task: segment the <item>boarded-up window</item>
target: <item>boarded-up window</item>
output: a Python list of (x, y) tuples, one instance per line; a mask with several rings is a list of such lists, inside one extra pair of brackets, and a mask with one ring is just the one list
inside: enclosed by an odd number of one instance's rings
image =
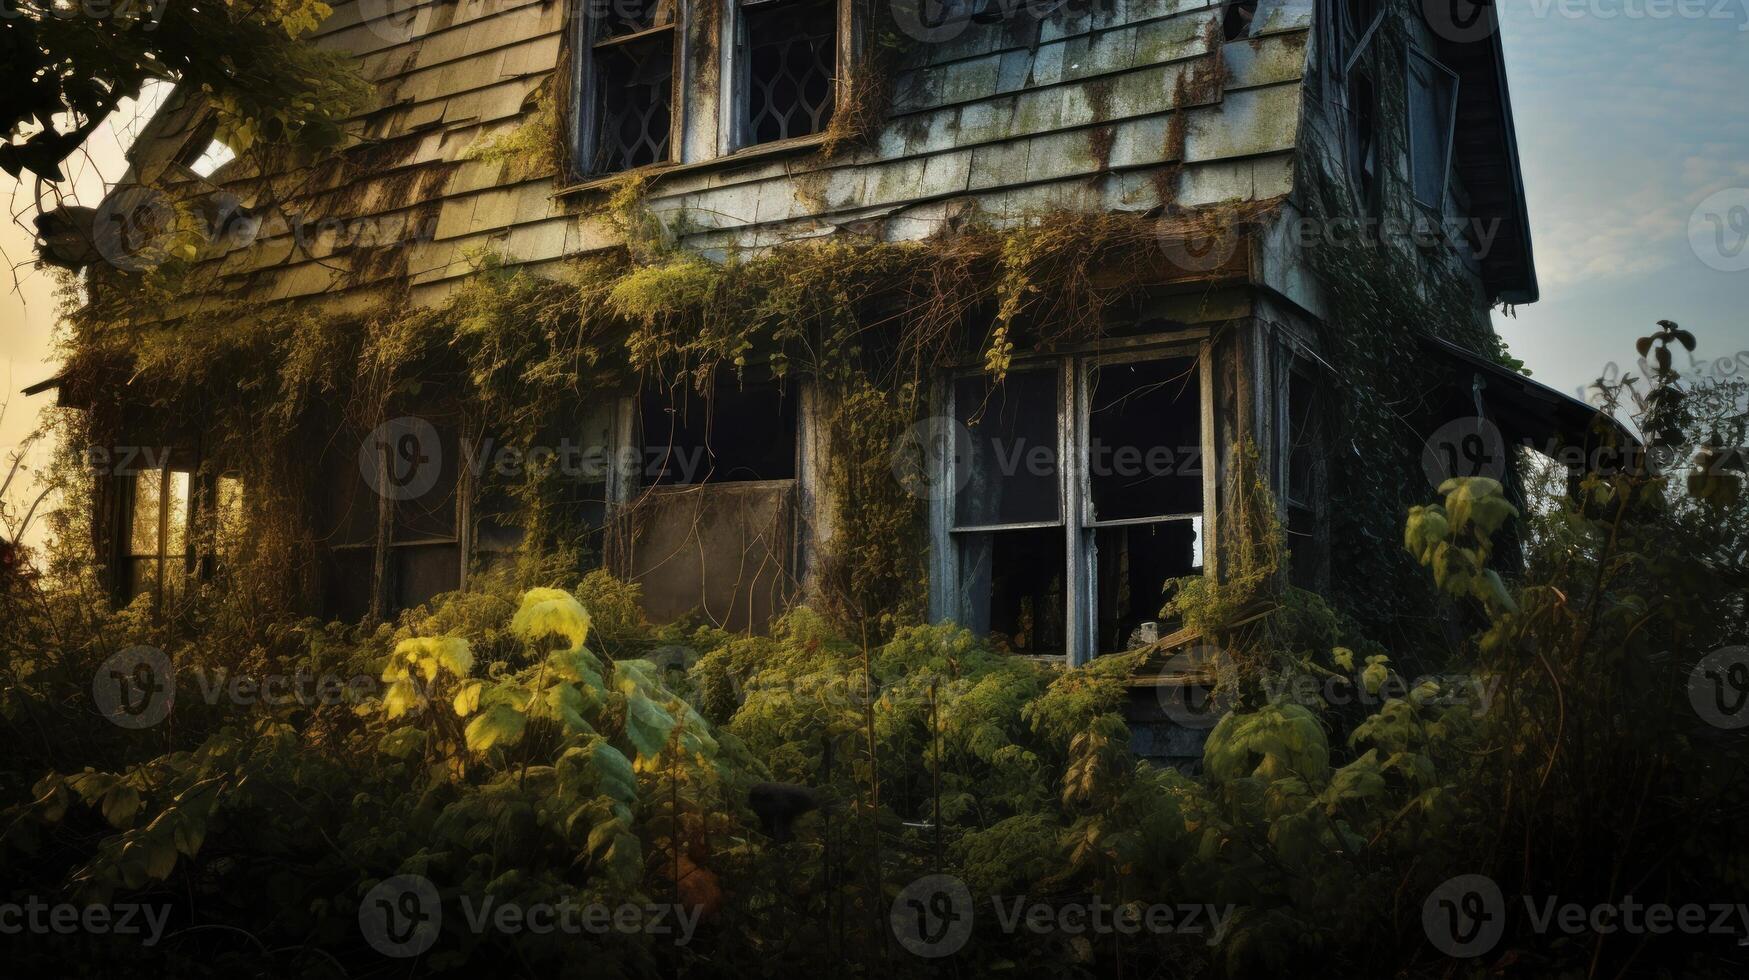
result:
[(784, 608), (794, 580), (798, 415), (795, 395), (775, 384), (743, 384), (726, 380), (705, 396), (684, 385), (649, 388), (640, 399), (641, 485), (624, 516), (629, 526), (629, 548), (622, 571), (641, 586), (645, 611), (657, 622), (668, 622), (693, 612), (726, 629), (760, 629)]
[(580, 56), (582, 111), (579, 117), (579, 160), (584, 161), (587, 174), (608, 174), (668, 161), (673, 127), (676, 4), (669, 0), (618, 0), (610, 4), (589, 4), (581, 21), (586, 43)]
[(823, 132), (834, 110), (837, 67), (837, 6), (828, 0), (741, 0), (739, 5), (737, 57), (739, 85), (738, 94), (740, 145), (760, 144)]

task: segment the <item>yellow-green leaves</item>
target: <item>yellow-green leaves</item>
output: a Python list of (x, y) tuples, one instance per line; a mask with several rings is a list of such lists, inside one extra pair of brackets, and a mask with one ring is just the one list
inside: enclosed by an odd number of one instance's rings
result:
[(465, 733), (466, 742), (469, 749), (482, 752), (495, 746), (508, 746), (516, 744), (521, 738), (526, 727), (527, 717), (524, 713), (504, 704), (494, 704), (483, 711), (468, 724)]
[(1329, 754), (1327, 739), (1315, 715), (1302, 705), (1278, 702), (1253, 713), (1232, 713), (1224, 716), (1211, 732), (1204, 748), (1204, 767), (1211, 778), (1223, 783), (1250, 777), (1258, 777), (1268, 781), (1298, 776), (1312, 783), (1322, 783), (1328, 772)]
[(401, 641), (397, 646), (382, 676), (382, 680), (392, 682), (406, 678), (416, 671), (427, 682), (435, 681), (441, 668), (455, 677), (464, 679), (471, 671), (474, 659), (467, 640), (453, 637), (435, 637), (431, 638), (412, 638)]
[(452, 701), (453, 709), (458, 717), (466, 717), (478, 709), (481, 695), (484, 686), (481, 681), (473, 680), (461, 685), (457, 690)]
[(527, 591), (510, 627), (514, 636), (531, 645), (544, 638), (558, 636), (568, 641), (571, 649), (581, 648), (586, 642), (590, 627), (590, 616), (570, 593), (551, 588), (538, 588)]
[(1500, 483), (1486, 478), (1456, 478), (1443, 483), (1440, 489), (1446, 496), (1445, 504), (1412, 507), (1405, 526), (1404, 547), (1423, 565), (1430, 569), (1439, 588), (1450, 595), (1474, 597), (1494, 613), (1516, 612), (1517, 605), (1497, 573), (1486, 567), (1492, 548), (1492, 536), (1519, 513), (1504, 497)]
[(1366, 666), (1361, 674), (1361, 681), (1368, 693), (1376, 696), (1390, 676), (1389, 663), (1389, 656), (1376, 655), (1367, 657)]

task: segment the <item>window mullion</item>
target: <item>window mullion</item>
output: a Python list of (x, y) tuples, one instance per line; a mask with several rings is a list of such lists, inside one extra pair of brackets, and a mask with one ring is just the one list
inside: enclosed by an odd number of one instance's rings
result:
[(1084, 665), (1092, 655), (1091, 634), (1094, 628), (1091, 597), (1096, 586), (1093, 580), (1092, 538), (1086, 527), (1089, 462), (1085, 431), (1088, 414), (1088, 385), (1081, 375), (1083, 365), (1071, 357), (1061, 361), (1061, 398), (1059, 416), (1060, 459), (1069, 463), (1060, 466), (1066, 545), (1066, 599), (1065, 654), (1070, 666)]

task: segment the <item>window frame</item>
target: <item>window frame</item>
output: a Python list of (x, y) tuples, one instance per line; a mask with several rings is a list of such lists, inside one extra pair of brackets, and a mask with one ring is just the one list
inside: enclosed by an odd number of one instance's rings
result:
[[(1201, 519), (1202, 574), (1207, 577), (1218, 575), (1217, 520), (1217, 455), (1215, 449), (1215, 377), (1212, 340), (1200, 331), (1197, 336), (1156, 338), (1115, 348), (1095, 348), (1016, 359), (1009, 373), (1052, 367), (1058, 371), (1057, 402), (1059, 521), (960, 528), (956, 522), (954, 492), (936, 495), (930, 510), (930, 584), (931, 618), (939, 623), (971, 621), (958, 536), (1059, 527), (1065, 536), (1065, 628), (1067, 647), (1062, 656), (1069, 666), (1082, 666), (1099, 655), (1097, 631), (1099, 626), (1096, 536), (1103, 529)], [(1088, 436), (1093, 371), (1102, 365), (1166, 360), (1191, 358), (1197, 364), (1202, 491), (1202, 513), (1106, 521), (1091, 521), (1090, 440)], [(982, 374), (982, 367), (967, 366), (942, 372), (932, 388), (937, 415), (957, 422), (959, 415), (953, 400), (954, 381)], [(957, 488), (955, 453), (931, 454), (931, 486)]]
[(1435, 217), (1444, 217), (1447, 201), (1451, 192), (1451, 180), (1456, 158), (1455, 141), (1462, 78), (1452, 69), (1416, 44), (1405, 45), (1404, 75), (1406, 89), (1413, 85), (1411, 80), (1417, 58), (1428, 68), (1449, 78), (1450, 84), (1450, 104), (1448, 117), (1445, 121), (1444, 164), (1437, 203), (1422, 200), (1419, 193), (1416, 164), (1417, 159), (1413, 100), (1405, 93), (1405, 107), (1411, 118), (1406, 119), (1409, 184), (1411, 199)]
[[(571, 45), (576, 65), (569, 73), (572, 119), (570, 146), (572, 178), (585, 181), (679, 164), (685, 129), (683, 95), (686, 83), (686, 49), (690, 4), (682, 0), (673, 0), (673, 15), (669, 23), (603, 40), (596, 39), (601, 17), (600, 5), (584, 3), (573, 21)], [(592, 162), (599, 153), (603, 120), (601, 93), (594, 84), (597, 68), (597, 50), (650, 40), (667, 32), (670, 46), (669, 91), (669, 132), (666, 158), (646, 164), (617, 170), (598, 169)]]
[[(119, 494), (114, 554), (119, 571), (113, 578), (113, 592), (121, 605), (129, 604), (150, 592), (154, 616), (163, 616), (167, 592), (165, 585), (167, 575), (174, 570), (184, 582), (196, 572), (195, 533), (201, 513), (200, 467), (184, 453), (172, 452), (157, 465), (126, 474), (126, 493)], [(136, 550), (134, 543), (140, 482), (146, 479), (156, 479), (158, 486), (153, 551), (149, 554)], [(181, 566), (175, 569), (171, 564), (178, 556), (170, 550), (171, 480), (175, 474), (186, 475), (188, 484), (183, 496)], [(149, 562), (155, 564), (156, 571), (150, 587), (136, 589), (135, 566)]]
[(847, 72), (853, 63), (853, 30), (850, 25), (851, 12), (847, 0), (718, 0), (723, 4), (718, 45), (719, 77), (725, 81), (719, 88), (719, 153), (725, 156), (751, 150), (804, 144), (821, 140), (831, 120), (820, 131), (758, 143), (751, 138), (744, 97), (750, 84), (749, 71), (751, 59), (746, 54), (746, 21), (743, 8), (769, 8), (816, 3), (831, 10), (834, 26), (834, 62), (831, 78), (832, 89), (831, 98), (833, 118), (844, 108)]
[[(1336, 109), (1341, 146), (1342, 167), (1355, 198), (1366, 215), (1377, 215), (1383, 210), (1382, 173), (1384, 161), (1379, 151), (1379, 139), (1383, 124), (1380, 112), (1383, 103), (1376, 70), (1371, 61), (1376, 39), (1389, 13), (1389, 4), (1363, 0), (1326, 0), (1326, 37), (1331, 50), (1325, 61)], [(1363, 178), (1362, 169), (1364, 165), (1359, 142), (1362, 113), (1370, 113), (1375, 169), (1370, 186)], [(1367, 107), (1356, 104), (1357, 75), (1365, 80), (1371, 92)], [(1372, 10), (1372, 19), (1362, 27), (1354, 16), (1363, 3)]]

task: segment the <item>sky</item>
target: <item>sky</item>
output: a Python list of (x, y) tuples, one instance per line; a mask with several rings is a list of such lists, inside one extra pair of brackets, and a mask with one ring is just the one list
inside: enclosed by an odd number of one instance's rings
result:
[[(1538, 379), (1572, 395), (1612, 369), (1636, 374), (1633, 343), (1662, 319), (1674, 320), (1699, 336), (1699, 358), (1714, 372), (1721, 357), (1737, 371), (1749, 370), (1749, 107), (1749, 0), (1502, 0), (1503, 33), (1542, 300), (1496, 318), (1497, 328)], [(17, 390), (52, 375), (53, 280), (31, 268), (30, 214), (35, 190), (0, 174), (0, 194), (16, 221), (0, 221), (0, 247), (13, 276), (0, 276), (0, 382), (12, 395), (0, 423), (0, 456), (6, 457), (34, 427), (39, 407), (52, 396), (23, 400)], [(120, 176), (126, 132), (138, 124), (131, 115), (99, 132), (71, 168), (79, 199), (92, 204), (101, 180)]]
[[(1503, 36), (1541, 292), (1540, 302), (1519, 308), (1515, 319), (1496, 315), (1497, 329), (1538, 379), (1572, 395), (1614, 365), (1637, 375), (1633, 342), (1666, 318), (1697, 334), (1699, 356), (1715, 361), (1749, 349), (1749, 138), (1749, 0), (1666, 3), (1655, 0), (1502, 0)], [(1729, 17), (1648, 17), (1645, 10), (1684, 9)], [(1710, 216), (1717, 216), (1725, 228), (1722, 244)], [(1735, 368), (1749, 370), (1749, 354)]]

